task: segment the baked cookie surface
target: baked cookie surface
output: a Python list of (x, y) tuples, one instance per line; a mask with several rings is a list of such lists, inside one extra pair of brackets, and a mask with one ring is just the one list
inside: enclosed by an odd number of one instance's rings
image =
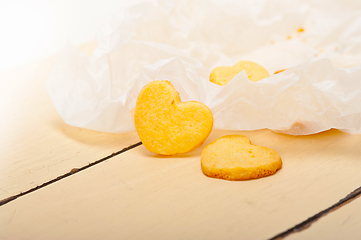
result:
[(254, 62), (248, 61), (240, 61), (233, 66), (234, 67), (223, 66), (213, 69), (210, 75), (210, 81), (219, 85), (224, 85), (228, 84), (228, 82), (240, 72), (244, 69), (250, 81), (254, 82), (258, 81), (264, 78), (266, 78), (270, 76), (266, 69), (264, 68), (260, 65)]
[(212, 131), (213, 125), (213, 117), (209, 108), (202, 103), (194, 101), (190, 101), (182, 103), (179, 94), (169, 81), (153, 81), (145, 86), (139, 93), (136, 105), (134, 117), (135, 121), (135, 126), (139, 136), (143, 144), (149, 151), (164, 155), (170, 155), (188, 152), (202, 145)]
[(246, 180), (259, 178), (268, 176), (273, 174), (282, 167), (282, 161), (280, 155), (275, 150), (265, 147), (253, 145), (248, 138), (242, 135), (228, 135), (217, 139), (205, 147), (202, 152), (201, 163), (202, 170), (205, 175), (210, 177), (231, 180)]

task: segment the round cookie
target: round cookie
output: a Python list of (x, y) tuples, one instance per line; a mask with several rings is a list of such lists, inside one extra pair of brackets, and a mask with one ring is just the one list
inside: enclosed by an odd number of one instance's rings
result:
[(202, 152), (201, 159), (201, 164), (202, 170), (205, 175), (210, 177), (231, 180), (246, 180), (259, 178), (271, 175), (273, 174), (282, 167), (282, 161), (279, 154), (275, 150), (265, 147), (253, 145), (248, 138), (242, 135), (228, 135), (217, 139), (205, 147)]
[(149, 151), (164, 155), (170, 155), (188, 152), (202, 145), (211, 132), (213, 127), (213, 116), (209, 108), (202, 103), (195, 101), (181, 102), (179, 94), (169, 81), (153, 81), (145, 86), (140, 92), (137, 99), (134, 117), (135, 121), (135, 126), (139, 136), (143, 144)]
[(210, 75), (210, 81), (219, 85), (224, 85), (228, 84), (229, 81), (240, 72), (244, 69), (250, 81), (254, 82), (258, 81), (264, 78), (266, 78), (270, 76), (266, 69), (264, 68), (260, 65), (256, 63), (249, 61), (240, 61), (232, 67), (230, 67), (224, 66), (213, 69)]

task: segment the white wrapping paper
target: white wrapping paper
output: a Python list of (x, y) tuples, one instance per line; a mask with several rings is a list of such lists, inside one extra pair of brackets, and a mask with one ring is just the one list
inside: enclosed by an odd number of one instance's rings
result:
[[(197, 100), (209, 106), (214, 116), (214, 129), (251, 130), (267, 128), (276, 131), (294, 135), (312, 134), (332, 128), (351, 133), (361, 133), (361, 3), (357, 1), (289, 1), (285, 0), (271, 1), (228, 1), (190, 0), (178, 1), (160, 0), (156, 1), (141, 1), (125, 8), (100, 27), (96, 33), (98, 45), (92, 57), (83, 54), (69, 43), (60, 54), (47, 80), (46, 87), (57, 110), (66, 123), (75, 126), (105, 132), (122, 133), (134, 130), (133, 114), (138, 93), (144, 85), (153, 80), (169, 80), (180, 94), (182, 101)], [(265, 67), (272, 76), (255, 83), (249, 81), (245, 72), (238, 73), (227, 86), (219, 86), (208, 81), (213, 68), (220, 66), (231, 66), (241, 60), (255, 61)], [(280, 69), (288, 69), (280, 74), (272, 74)]]

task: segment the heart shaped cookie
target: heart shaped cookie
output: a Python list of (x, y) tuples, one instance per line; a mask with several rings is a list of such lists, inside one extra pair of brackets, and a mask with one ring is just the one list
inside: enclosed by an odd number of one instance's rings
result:
[(229, 81), (240, 72), (244, 69), (250, 81), (254, 82), (258, 81), (262, 79), (270, 76), (265, 68), (258, 64), (250, 61), (240, 61), (232, 67), (230, 67), (224, 66), (213, 69), (210, 75), (210, 81), (219, 85), (224, 85), (228, 84)]
[(275, 150), (265, 147), (253, 145), (248, 138), (242, 135), (228, 135), (217, 139), (205, 147), (202, 152), (201, 163), (202, 170), (205, 175), (210, 177), (231, 180), (243, 180), (254, 179), (271, 175), (273, 174), (282, 167), (282, 161), (279, 154)]
[(202, 145), (211, 132), (213, 125), (213, 117), (209, 108), (200, 102), (192, 101), (182, 103), (179, 94), (169, 81), (153, 81), (145, 86), (139, 93), (134, 114), (135, 122), (135, 126), (139, 136), (143, 144), (149, 151), (164, 155), (170, 155), (188, 152)]

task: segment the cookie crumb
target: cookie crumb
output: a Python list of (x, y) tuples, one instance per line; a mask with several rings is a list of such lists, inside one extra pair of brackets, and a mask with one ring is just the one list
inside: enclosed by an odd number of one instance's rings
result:
[(74, 168), (72, 169), (71, 169), (70, 173), (72, 174), (78, 172), (80, 170), (78, 168)]
[(286, 70), (287, 69), (281, 69), (283, 70), (279, 70), (274, 73), (275, 74), (277, 74)]

